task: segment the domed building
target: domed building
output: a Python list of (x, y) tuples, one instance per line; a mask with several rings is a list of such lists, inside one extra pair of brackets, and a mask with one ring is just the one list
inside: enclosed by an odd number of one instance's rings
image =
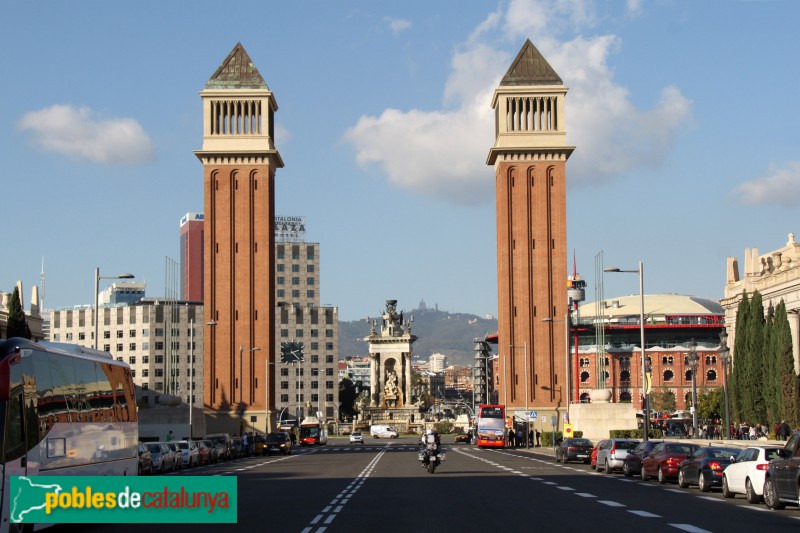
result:
[[(644, 296), (645, 352), (651, 366), (651, 393), (666, 389), (675, 394), (677, 410), (687, 409), (691, 402), (692, 372), (688, 361), (693, 346), (699, 358), (697, 369), (697, 384), (698, 395), (705, 388), (718, 388), (724, 385), (724, 370), (719, 352), (720, 346), (720, 334), (724, 328), (724, 311), (719, 302), (711, 299), (675, 294), (653, 294)], [(639, 408), (642, 404), (641, 330), (640, 326), (641, 300), (639, 294), (583, 304), (579, 308), (577, 324), (573, 319), (571, 337), (572, 397), (579, 396), (582, 402), (589, 401), (589, 390), (604, 388), (610, 390), (610, 402), (632, 402)]]

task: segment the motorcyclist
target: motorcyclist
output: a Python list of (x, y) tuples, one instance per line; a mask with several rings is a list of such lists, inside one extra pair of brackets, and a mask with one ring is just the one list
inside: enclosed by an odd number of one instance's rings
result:
[(439, 448), (439, 443), (437, 437), (432, 429), (427, 429), (426, 432), (421, 439), (422, 451), (424, 454), (423, 466), (427, 465), (432, 455), (435, 455)]

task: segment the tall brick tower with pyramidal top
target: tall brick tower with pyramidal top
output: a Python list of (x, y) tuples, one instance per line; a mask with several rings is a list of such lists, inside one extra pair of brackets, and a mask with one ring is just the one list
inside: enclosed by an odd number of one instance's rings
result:
[(275, 358), (274, 315), (274, 181), (276, 170), (284, 165), (274, 143), (274, 115), (278, 107), (273, 94), (241, 44), (237, 43), (201, 91), (203, 106), (203, 147), (196, 154), (204, 167), (204, 211), (205, 221), (204, 256), (204, 299), (206, 323), (204, 350), (204, 398), (208, 432), (225, 431), (237, 435), (244, 431), (266, 431), (274, 392), (274, 366), (269, 365)]
[(531, 42), (527, 40), (494, 93), (492, 104), (495, 114), (496, 139), (486, 162), (495, 167), (498, 262), (498, 351), (500, 355), (497, 384), (499, 402), (509, 406), (509, 416), (526, 409), (552, 410), (564, 408), (568, 400), (566, 348), (563, 322), (568, 306), (565, 282), (567, 278), (566, 221), (566, 162), (575, 147), (566, 146), (565, 101), (567, 89), (558, 75)]

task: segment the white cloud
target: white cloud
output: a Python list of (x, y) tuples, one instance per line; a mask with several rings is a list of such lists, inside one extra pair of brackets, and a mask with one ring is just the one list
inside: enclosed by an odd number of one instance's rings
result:
[[(613, 35), (588, 36), (578, 35), (568, 39), (559, 38), (560, 32), (572, 32), (591, 27), (596, 19), (593, 2), (573, 0), (512, 0), (505, 13), (491, 12), (453, 54), (450, 73), (443, 95), (444, 109), (431, 111), (386, 109), (380, 116), (363, 116), (344, 136), (355, 149), (357, 162), (362, 165), (378, 164), (395, 186), (463, 205), (492, 201), (494, 181), (485, 160), (494, 138), (493, 112), (490, 106), (492, 93), (526, 38), (530, 38), (569, 88), (566, 103), (567, 142), (577, 148), (568, 165), (570, 186), (599, 185), (638, 168), (659, 166), (669, 154), (676, 136), (692, 122), (691, 103), (675, 86), (662, 88), (659, 102), (652, 109), (639, 109), (633, 103), (627, 89), (616, 82), (607, 58), (621, 49), (621, 40)], [(515, 44), (510, 48), (497, 46), (494, 41)], [(634, 11), (636, 2), (627, 4)]]
[(139, 164), (152, 160), (154, 153), (154, 147), (152, 141), (137, 121), (130, 118), (102, 118), (87, 107), (78, 108), (68, 105), (55, 105), (36, 111), (26, 113), (18, 123), (19, 129), (32, 133), (32, 143), (46, 151), (66, 155), (74, 159), (106, 164)]
[(737, 187), (736, 192), (742, 204), (773, 204), (788, 207), (796, 207), (800, 202), (800, 161), (792, 161), (787, 163), (782, 167), (773, 166), (768, 169), (767, 175), (744, 183)]
[(412, 24), (411, 21), (404, 19), (400, 19), (385, 17), (384, 19), (389, 25), (390, 31), (395, 35), (399, 34), (406, 30), (410, 29)]

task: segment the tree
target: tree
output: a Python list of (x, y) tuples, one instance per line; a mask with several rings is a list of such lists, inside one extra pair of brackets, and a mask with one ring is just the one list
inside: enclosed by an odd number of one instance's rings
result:
[(341, 403), (340, 410), (340, 416), (349, 416), (353, 417), (355, 414), (354, 406), (357, 396), (355, 384), (348, 378), (343, 378), (339, 384), (339, 399)]
[(651, 407), (654, 412), (674, 412), (676, 409), (676, 401), (675, 392), (665, 388), (653, 392), (651, 395)]
[(709, 420), (720, 415), (723, 410), (724, 392), (723, 388), (716, 388), (712, 389), (704, 389), (698, 393), (697, 400), (697, 408), (698, 418), (702, 420)]
[(25, 315), (21, 303), (18, 286), (14, 288), (9, 308), (7, 323), (7, 338), (19, 337), (29, 339), (32, 337), (31, 332), (26, 322)]
[(764, 399), (765, 371), (765, 353), (764, 334), (765, 326), (764, 309), (761, 294), (756, 290), (750, 303), (748, 346), (747, 354), (748, 360), (745, 370), (745, 381), (744, 385), (747, 389), (749, 399), (745, 422), (752, 424), (766, 422), (767, 418), (766, 405)]
[(785, 419), (794, 427), (800, 422), (800, 391), (798, 383), (798, 377), (795, 371), (791, 334), (785, 304), (782, 299), (776, 310), (774, 322), (774, 345), (776, 350), (770, 386), (777, 388), (776, 400), (779, 406), (779, 418), (771, 419), (772, 423)]
[(735, 332), (735, 343), (734, 343), (732, 368), (730, 376), (729, 393), (733, 420), (741, 421), (744, 418), (745, 390), (743, 386), (743, 372), (747, 362), (747, 357), (748, 331), (747, 326), (749, 321), (750, 305), (749, 299), (746, 290), (738, 307), (736, 319)]

